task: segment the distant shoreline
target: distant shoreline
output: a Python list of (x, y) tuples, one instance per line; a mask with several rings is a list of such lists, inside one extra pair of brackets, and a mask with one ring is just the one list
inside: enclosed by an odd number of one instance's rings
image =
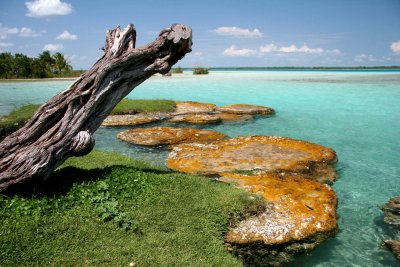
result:
[[(275, 70), (280, 71), (284, 70), (289, 71), (303, 71), (301, 70), (308, 71), (335, 71), (335, 70), (339, 71), (354, 70), (352, 71), (375, 70), (399, 70), (400, 72), (400, 66), (392, 66), (390, 67), (379, 66), (375, 67), (210, 67), (207, 69), (211, 71), (228, 70), (238, 70), (236, 71), (245, 70)], [(181, 68), (184, 70), (190, 70), (193, 68)]]
[[(212, 67), (206, 68), (210, 71), (215, 71), (219, 72), (228, 71), (264, 71), (262, 70), (269, 71), (400, 71), (400, 66), (389, 66), (391, 67), (383, 66), (376, 66), (374, 67)], [(0, 83), (9, 82), (29, 82), (52, 81), (73, 81), (79, 78), (80, 76), (75, 77), (68, 77), (46, 78), (22, 78), (4, 79), (0, 79)], [(195, 68), (186, 68), (182, 67), (182, 71), (191, 71)], [(174, 68), (170, 69), (173, 70)]]

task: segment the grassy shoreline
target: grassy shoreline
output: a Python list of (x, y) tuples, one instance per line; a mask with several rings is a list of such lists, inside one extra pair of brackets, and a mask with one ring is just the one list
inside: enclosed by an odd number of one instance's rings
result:
[(6, 266), (128, 266), (131, 261), (138, 266), (243, 266), (240, 260), (225, 250), (223, 237), (228, 228), (229, 222), (234, 222), (258, 209), (264, 203), (260, 199), (231, 185), (212, 181), (205, 177), (175, 173), (162, 168), (156, 168), (144, 162), (136, 161), (125, 156), (109, 152), (94, 151), (85, 157), (69, 159), (54, 173), (48, 182), (23, 194), (7, 195), (0, 195), (0, 261)]

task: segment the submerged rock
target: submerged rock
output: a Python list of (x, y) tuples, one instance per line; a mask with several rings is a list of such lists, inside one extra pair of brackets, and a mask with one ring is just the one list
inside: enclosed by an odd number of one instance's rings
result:
[(118, 134), (117, 138), (133, 144), (154, 146), (159, 145), (170, 145), (182, 143), (195, 142), (204, 142), (208, 141), (221, 140), (227, 137), (223, 134), (215, 131), (207, 130), (184, 128), (162, 127), (154, 127), (152, 128), (143, 128), (133, 129), (127, 130)]
[(384, 245), (393, 252), (393, 253), (398, 260), (400, 260), (400, 240), (385, 240), (384, 242), (383, 240), (383, 245)]
[(207, 103), (203, 103), (191, 101), (184, 101), (180, 102), (176, 102), (176, 108), (174, 114), (177, 115), (187, 114), (200, 113), (210, 113), (215, 111), (217, 107), (213, 104)]
[(171, 116), (167, 113), (164, 113), (157, 112), (153, 113), (141, 113), (133, 115), (111, 115), (109, 116), (103, 121), (102, 126), (128, 126), (141, 125), (159, 121), (169, 118)]
[(186, 114), (184, 115), (179, 115), (175, 116), (168, 120), (168, 122), (183, 123), (202, 124), (220, 123), (222, 120), (219, 116), (212, 114)]
[(384, 222), (388, 224), (393, 225), (399, 229), (400, 229), (400, 196), (389, 199), (389, 202), (382, 206), (381, 208), (384, 213)]
[[(262, 195), (268, 203), (267, 209), (263, 214), (245, 219), (227, 232), (225, 240), (231, 249), (249, 261), (261, 261), (267, 259), (272, 260), (265, 256), (268, 255), (278, 262), (290, 258), (290, 255), (311, 250), (335, 233), (337, 229), (336, 213), (337, 201), (336, 195), (330, 186), (298, 176), (288, 176), (283, 178), (273, 174), (260, 175), (224, 174), (220, 180), (227, 182), (235, 182), (237, 186)], [(264, 256), (259, 258), (260, 254)]]
[(250, 105), (244, 104), (236, 104), (232, 105), (224, 106), (218, 108), (217, 110), (221, 112), (239, 114), (258, 114), (269, 115), (274, 113), (274, 110), (271, 108), (263, 106)]
[(167, 159), (167, 166), (178, 171), (195, 174), (216, 175), (227, 172), (246, 171), (253, 173), (265, 173), (269, 172), (280, 173), (284, 175), (290, 173), (300, 173), (305, 177), (325, 182), (333, 182), (336, 176), (336, 174), (332, 166), (337, 160), (335, 151), (331, 149), (315, 144), (309, 142), (282, 137), (266, 136), (251, 136), (249, 137), (240, 137), (204, 144), (184, 144), (176, 146), (169, 155)]

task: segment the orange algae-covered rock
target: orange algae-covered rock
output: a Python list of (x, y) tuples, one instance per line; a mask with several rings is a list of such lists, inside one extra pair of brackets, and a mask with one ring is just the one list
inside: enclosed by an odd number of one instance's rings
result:
[(271, 172), (288, 173), (302, 173), (310, 176), (320, 173), (319, 169), (329, 169), (330, 165), (336, 162), (336, 154), (334, 150), (314, 143), (282, 137), (268, 136), (251, 136), (249, 137), (240, 137), (203, 144), (184, 144), (176, 146), (169, 154), (167, 161), (167, 166), (172, 169), (187, 173), (212, 175), (216, 175), (226, 172), (234, 172), (238, 170), (252, 171), (260, 173)]
[(244, 104), (232, 104), (234, 105), (223, 106), (218, 108), (217, 110), (221, 112), (231, 113), (240, 114), (258, 114), (269, 115), (274, 113), (274, 110), (271, 108), (263, 106), (250, 105)]
[(215, 131), (207, 130), (184, 128), (162, 127), (155, 127), (151, 128), (140, 128), (127, 130), (118, 134), (117, 138), (133, 144), (154, 146), (155, 145), (169, 145), (181, 143), (194, 142), (204, 142), (214, 140), (221, 140), (227, 137), (223, 134)]
[(203, 124), (216, 123), (221, 122), (221, 118), (219, 116), (211, 114), (186, 114), (184, 115), (179, 115), (175, 116), (168, 120), (168, 122), (191, 123), (194, 124)]
[[(335, 232), (337, 228), (336, 215), (337, 197), (331, 187), (302, 177), (289, 176), (282, 178), (274, 174), (270, 174), (255, 176), (250, 176), (238, 174), (225, 174), (220, 180), (236, 182), (238, 186), (246, 189), (252, 192), (261, 194), (269, 204), (266, 211), (262, 215), (251, 217), (242, 221), (235, 227), (229, 230), (226, 236), (226, 241), (231, 244), (248, 245), (260, 242), (266, 246), (298, 242), (305, 240), (309, 240), (318, 236), (318, 241), (322, 241)], [(318, 244), (316, 241), (314, 246)]]
[(235, 182), (238, 186), (257, 194), (261, 194), (267, 203), (265, 212), (243, 220), (230, 229), (226, 236), (226, 245), (229, 250), (241, 256), (245, 263), (250, 266), (278, 265), (290, 260), (294, 254), (303, 253), (312, 249), (330, 236), (334, 234), (337, 228), (336, 215), (337, 197), (330, 186), (317, 182), (329, 180), (335, 178), (335, 172), (332, 166), (337, 160), (335, 151), (320, 145), (304, 141), (282, 137), (266, 136), (249, 136), (211, 142), (206, 144), (184, 144), (175, 146), (168, 156), (167, 166), (175, 170), (188, 173), (215, 175), (220, 176), (219, 181)]
[(215, 111), (216, 109), (216, 105), (208, 103), (203, 103), (191, 101), (184, 101), (180, 102), (176, 102), (176, 108), (174, 113), (177, 115), (181, 114), (200, 113), (210, 113)]
[(163, 120), (169, 117), (169, 116), (164, 114), (148, 113), (138, 113), (140, 114), (130, 115), (111, 115), (109, 116), (103, 121), (102, 126), (127, 126), (140, 125), (159, 121)]

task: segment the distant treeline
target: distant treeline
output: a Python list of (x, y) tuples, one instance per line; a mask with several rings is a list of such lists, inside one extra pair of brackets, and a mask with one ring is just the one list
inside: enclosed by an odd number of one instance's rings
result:
[(64, 77), (80, 76), (81, 71), (74, 71), (72, 67), (63, 54), (59, 52), (52, 55), (49, 51), (44, 51), (35, 58), (29, 57), (23, 54), (18, 53), (14, 55), (7, 52), (0, 53), (0, 78), (6, 79), (23, 78), (41, 78)]

